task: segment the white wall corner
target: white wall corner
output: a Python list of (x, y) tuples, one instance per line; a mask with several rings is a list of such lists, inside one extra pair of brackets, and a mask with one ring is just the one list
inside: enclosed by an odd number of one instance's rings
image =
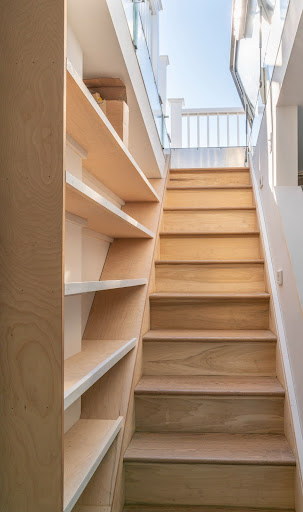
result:
[(298, 183), (298, 106), (278, 106), (276, 109), (276, 176), (275, 185), (296, 186)]

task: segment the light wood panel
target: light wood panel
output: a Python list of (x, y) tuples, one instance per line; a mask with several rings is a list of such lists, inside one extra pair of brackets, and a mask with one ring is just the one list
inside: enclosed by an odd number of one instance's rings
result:
[(144, 375), (239, 375), (262, 376), (273, 376), (276, 374), (275, 363), (275, 350), (276, 346), (275, 342), (250, 342), (244, 340), (240, 342), (226, 341), (165, 341), (145, 341), (143, 354), (144, 370)]
[(168, 209), (164, 210), (162, 226), (162, 232), (183, 232), (187, 233), (194, 232), (217, 232), (243, 232), (247, 231), (249, 232), (258, 230), (257, 219), (255, 209), (207, 209), (179, 209)]
[(170, 260), (178, 258), (178, 260), (245, 260), (258, 259), (261, 257), (260, 252), (259, 234), (235, 234), (231, 235), (223, 234), (224, 235), (217, 234), (213, 235), (209, 233), (204, 235), (185, 234), (161, 235), (160, 242), (160, 257), (164, 260)]
[(1, 360), (0, 364), (1, 386), (0, 414), (1, 470), (0, 510), (4, 512), (44, 511), (51, 512), (62, 510), (62, 394), (63, 390), (62, 373), (62, 306), (63, 284), (62, 270), (63, 206), (64, 185), (63, 180), (65, 136), (64, 101), (65, 88), (64, 79), (65, 46), (64, 1), (13, 0), (1, 2), (1, 64), (0, 68), (1, 100), (1, 184), (0, 189), (1, 235)]
[(83, 162), (83, 166), (111, 190), (125, 201), (159, 201), (158, 196), (122, 141), (86, 87), (69, 62), (67, 62), (67, 96), (66, 100), (67, 132), (88, 152), (88, 157)]
[(170, 207), (249, 207), (254, 206), (252, 188), (248, 186), (239, 187), (224, 187), (220, 188), (212, 187), (199, 188), (195, 187), (167, 187), (165, 206)]
[[(139, 339), (142, 326), (142, 319), (147, 298), (147, 288), (138, 287), (105, 292), (101, 294), (96, 294), (84, 335), (84, 339), (125, 339), (135, 337)], [(139, 344), (131, 351), (89, 389), (82, 396), (82, 418), (112, 418), (119, 414), (127, 416), (128, 404), (130, 396), (135, 360), (139, 349)], [(111, 506), (114, 498), (113, 510), (120, 510), (123, 505), (123, 456), (125, 448), (122, 448), (122, 438), (126, 439), (126, 447), (132, 434), (133, 424), (132, 408), (126, 423), (126, 427), (116, 441), (116, 446), (111, 448), (103, 462), (98, 469), (79, 500), (79, 506), (95, 506), (99, 504), (106, 506)], [(110, 247), (102, 274), (102, 279), (135, 279), (143, 277), (149, 279), (155, 244), (155, 239), (117, 239)], [(157, 232), (161, 208), (160, 203), (151, 203), (127, 203), (124, 209), (129, 214), (133, 216), (154, 232)], [(162, 198), (165, 180), (152, 180), (154, 187)]]
[(87, 227), (92, 230), (114, 238), (151, 238), (155, 235), (148, 229), (133, 218), (118, 208), (105, 198), (68, 172), (66, 172), (66, 210), (71, 213), (87, 219)]
[(241, 464), (260, 464), (285, 466), (295, 466), (295, 458), (284, 435), (228, 434), (212, 434), (156, 433), (144, 433), (136, 432), (125, 454), (125, 462), (137, 462), (156, 463), (160, 462), (171, 463), (181, 462), (185, 463), (202, 462), (206, 463)]
[(268, 329), (269, 296), (266, 294), (238, 294), (238, 296), (213, 294), (212, 295), (194, 294), (169, 294), (159, 293), (150, 295), (151, 307), (151, 329), (158, 329), (246, 329)]
[(76, 400), (100, 378), (132, 349), (136, 344), (136, 338), (127, 341), (123, 340), (85, 340), (82, 344), (81, 352), (66, 360), (64, 364), (64, 410)]
[(88, 293), (118, 289), (128, 288), (140, 286), (143, 286), (147, 284), (146, 278), (139, 279), (134, 279), (114, 280), (98, 281), (76, 282), (65, 283), (65, 296), (75, 295), (84, 293)]
[(230, 292), (265, 292), (264, 273), (264, 266), (263, 262), (245, 262), (225, 263), (196, 261), (194, 262), (183, 262), (178, 260), (169, 262), (161, 261), (156, 263), (156, 291), (159, 292)]
[(137, 503), (171, 505), (202, 505), (232, 507), (287, 508), (294, 508), (294, 467), (290, 466), (250, 465), (198, 464), (148, 464), (137, 462), (126, 464), (126, 503)]
[(206, 170), (185, 170), (170, 170), (170, 177), (168, 185), (177, 187), (180, 186), (195, 186), (199, 187), (204, 186), (221, 186), (246, 185), (250, 185), (250, 173), (248, 169), (244, 170), (232, 170), (228, 169), (222, 170), (214, 170), (210, 169)]
[(283, 433), (284, 412), (284, 397), (258, 396), (238, 396), (184, 395), (175, 395), (155, 394), (153, 395), (136, 395), (135, 399), (136, 407), (136, 430), (151, 432), (187, 432), (198, 433), (207, 432), (236, 433), (279, 434)]
[(122, 416), (116, 420), (79, 420), (67, 433), (64, 437), (64, 503), (63, 512), (70, 512), (92, 476), (119, 432), (122, 426)]

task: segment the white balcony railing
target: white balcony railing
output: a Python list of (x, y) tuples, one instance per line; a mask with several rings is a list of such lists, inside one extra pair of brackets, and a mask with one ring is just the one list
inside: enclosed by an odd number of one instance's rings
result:
[(245, 113), (242, 108), (187, 108), (183, 108), (184, 103), (183, 99), (178, 98), (169, 100), (171, 111), (171, 148), (178, 148), (203, 147), (225, 147), (246, 146), (246, 141)]

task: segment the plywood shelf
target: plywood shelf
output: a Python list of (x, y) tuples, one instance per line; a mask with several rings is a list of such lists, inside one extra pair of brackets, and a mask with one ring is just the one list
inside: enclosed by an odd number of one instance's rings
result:
[(109, 201), (67, 171), (66, 172), (66, 198), (65, 207), (68, 212), (83, 218), (87, 219), (89, 229), (114, 238), (153, 238), (154, 234), (148, 229), (133, 218), (118, 208)]
[(100, 291), (133, 287), (138, 286), (142, 286), (147, 284), (147, 278), (141, 278), (139, 279), (111, 280), (103, 281), (70, 282), (65, 284), (65, 296), (76, 295), (84, 293), (88, 293)]
[(95, 176), (106, 186), (125, 201), (159, 201), (159, 197), (106, 117), (91, 95), (89, 91), (75, 71), (69, 61), (67, 61), (67, 78), (66, 85), (67, 89), (66, 112), (67, 133), (73, 137), (88, 153), (88, 157), (83, 163), (84, 167)]
[(120, 417), (116, 420), (101, 420), (81, 419), (68, 431), (64, 437), (64, 503), (63, 512), (70, 512), (112, 444), (121, 429), (123, 418)]
[(64, 410), (76, 400), (131, 350), (136, 346), (136, 338), (127, 341), (123, 340), (85, 340), (82, 344), (82, 351), (66, 360), (64, 366)]

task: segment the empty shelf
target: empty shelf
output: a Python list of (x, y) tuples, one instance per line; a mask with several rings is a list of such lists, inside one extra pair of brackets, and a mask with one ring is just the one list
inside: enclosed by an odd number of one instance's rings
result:
[(64, 503), (63, 512), (70, 512), (104, 457), (121, 429), (123, 418), (120, 417), (116, 420), (101, 420), (81, 419), (68, 431), (64, 437)]
[(131, 350), (136, 346), (136, 338), (127, 341), (123, 340), (86, 340), (82, 342), (82, 348), (81, 352), (67, 359), (64, 364), (64, 410), (76, 400)]
[(65, 208), (68, 212), (87, 219), (88, 223), (88, 228), (92, 230), (114, 238), (153, 238), (154, 234), (148, 229), (133, 218), (118, 208), (109, 201), (67, 171), (66, 172), (66, 195)]
[(88, 157), (83, 163), (84, 167), (99, 179), (102, 183), (125, 201), (159, 201), (159, 197), (112, 126), (71, 64), (67, 60), (67, 86), (66, 113), (67, 132), (88, 152)]
[(147, 283), (147, 278), (142, 278), (138, 279), (113, 280), (99, 281), (75, 282), (65, 283), (65, 296), (74, 295), (85, 293), (88, 293), (100, 291), (104, 291), (114, 289), (132, 287), (146, 285)]

